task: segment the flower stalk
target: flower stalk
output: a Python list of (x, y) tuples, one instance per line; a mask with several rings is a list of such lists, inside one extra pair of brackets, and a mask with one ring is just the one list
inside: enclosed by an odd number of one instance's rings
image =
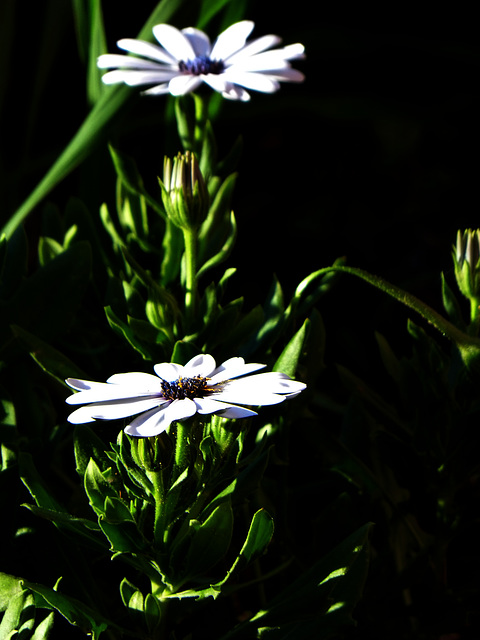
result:
[(185, 278), (185, 320), (187, 333), (190, 331), (196, 318), (197, 296), (197, 258), (198, 242), (197, 231), (194, 229), (185, 229), (184, 227), (183, 232), (185, 249), (184, 256)]
[(457, 345), (462, 360), (468, 368), (474, 365), (480, 360), (480, 339), (463, 332), (436, 311), (413, 295), (377, 276), (357, 268), (336, 265), (320, 269), (309, 276), (298, 286), (289, 311), (291, 315), (294, 311), (295, 306), (303, 293), (310, 283), (322, 276), (335, 272), (350, 274), (362, 279), (418, 313), (444, 335)]

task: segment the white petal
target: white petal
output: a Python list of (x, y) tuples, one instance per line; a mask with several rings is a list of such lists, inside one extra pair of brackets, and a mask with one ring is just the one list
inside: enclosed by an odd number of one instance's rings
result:
[(175, 77), (170, 81), (169, 86), (169, 91), (172, 95), (177, 96), (184, 95), (193, 91), (202, 83), (202, 76), (195, 76), (186, 74), (184, 75), (179, 75)]
[(203, 377), (207, 377), (215, 370), (216, 364), (215, 359), (209, 354), (201, 354), (191, 359), (185, 366), (184, 369), (184, 377), (192, 377), (199, 375)]
[(239, 61), (232, 64), (228, 63), (227, 69), (233, 70), (250, 71), (266, 71), (279, 69), (280, 70), (288, 68), (291, 66), (288, 61), (279, 56), (275, 55), (276, 52), (272, 52), (268, 51)]
[(218, 75), (214, 74), (209, 74), (202, 77), (203, 81), (216, 91), (222, 94), (223, 97), (228, 99), (235, 100), (248, 101), (250, 98), (249, 94), (243, 89), (235, 85), (226, 79), (223, 74)]
[(242, 418), (257, 415), (257, 413), (244, 407), (240, 407), (227, 403), (216, 400), (212, 398), (196, 398), (195, 403), (199, 414), (208, 414), (221, 412), (223, 417), (236, 418)]
[(241, 50), (224, 60), (224, 62), (230, 64), (228, 65), (235, 64), (247, 57), (252, 56), (270, 48), (281, 42), (281, 38), (275, 35), (265, 35), (245, 45)]
[(273, 93), (279, 89), (279, 83), (267, 75), (262, 75), (261, 73), (247, 72), (233, 68), (228, 69), (223, 75), (230, 81), (235, 84), (243, 86), (247, 88), (266, 93)]
[(245, 102), (250, 101), (250, 94), (245, 90), (243, 88), (236, 85), (230, 85), (229, 83), (229, 87), (226, 91), (222, 92), (222, 96), (227, 99), (235, 100), (239, 100)]
[(168, 83), (164, 83), (166, 84), (161, 84), (141, 92), (142, 95), (163, 95), (169, 93), (169, 87)]
[(211, 373), (208, 386), (212, 386), (220, 382), (248, 374), (265, 367), (265, 364), (252, 363), (246, 364), (243, 358), (235, 357), (224, 362)]
[(191, 400), (185, 399), (183, 400), (176, 400), (156, 411), (150, 411), (141, 415), (136, 418), (125, 428), (125, 432), (130, 435), (140, 437), (148, 437), (157, 435), (165, 430), (174, 421), (188, 418), (195, 414), (197, 409), (195, 403)]
[(81, 407), (70, 414), (67, 419), (69, 423), (76, 424), (82, 424), (95, 421), (95, 419), (91, 416), (91, 412), (88, 411), (89, 407)]
[(72, 405), (115, 400), (121, 400), (136, 397), (139, 395), (139, 390), (121, 386), (104, 383), (92, 383), (95, 384), (88, 389), (83, 390), (66, 398), (66, 403)]
[(288, 68), (284, 70), (278, 70), (274, 72), (269, 73), (270, 77), (280, 81), (297, 82), (303, 82), (305, 78), (304, 73), (292, 68)]
[(168, 65), (176, 64), (176, 59), (157, 45), (145, 41), (134, 39), (122, 39), (117, 42), (118, 47), (129, 52), (155, 60)]
[(294, 43), (296, 44), (288, 45), (282, 49), (282, 53), (283, 51), (282, 57), (287, 60), (298, 59), (302, 59), (305, 57), (304, 52), (305, 49), (303, 44), (298, 43)]
[(195, 51), (190, 41), (186, 35), (171, 25), (165, 24), (161, 24), (153, 27), (153, 33), (155, 37), (168, 53), (178, 61), (182, 60), (195, 59)]
[(305, 389), (307, 384), (292, 379), (286, 374), (279, 372), (267, 372), (243, 379), (237, 380), (231, 383), (238, 386), (243, 383), (244, 384), (250, 381), (259, 387), (265, 388), (272, 392), (285, 394), (296, 393)]
[(148, 84), (156, 84), (171, 80), (171, 78), (178, 74), (178, 71), (168, 69), (155, 71), (146, 71), (126, 69), (127, 70), (116, 70), (108, 72), (102, 76), (102, 81), (106, 84), (124, 83), (130, 86), (138, 86)]
[(212, 60), (224, 60), (238, 51), (245, 45), (246, 40), (254, 28), (254, 22), (250, 21), (242, 21), (232, 25), (220, 34), (213, 46), (210, 56)]
[(181, 376), (183, 376), (183, 366), (173, 363), (169, 363), (165, 362), (154, 365), (154, 370), (157, 375), (163, 380), (171, 382), (177, 380)]
[(163, 66), (159, 65), (159, 63), (153, 61), (120, 54), (104, 54), (97, 59), (97, 67), (102, 69), (107, 68), (122, 68), (145, 69), (152, 70), (163, 69)]
[(158, 407), (160, 400), (150, 398), (140, 400), (136, 399), (115, 401), (91, 404), (78, 409), (68, 416), (67, 420), (72, 423), (77, 424), (88, 422), (98, 419), (111, 420), (128, 417)]
[(224, 78), (223, 74), (209, 74), (202, 76), (203, 81), (216, 91), (220, 93), (229, 90), (229, 87), (234, 86)]
[(250, 387), (242, 389), (243, 388), (232, 388), (228, 387), (212, 395), (212, 398), (225, 402), (230, 403), (255, 406), (272, 405), (280, 403), (286, 400), (284, 396), (265, 390), (261, 390)]
[(226, 384), (223, 388), (211, 395), (212, 398), (236, 404), (259, 405), (268, 405), (280, 403), (291, 394), (297, 394), (307, 386), (303, 383), (294, 381), (284, 374), (273, 372), (246, 377), (234, 380)]
[(254, 411), (246, 408), (233, 405), (229, 405), (231, 406), (218, 413), (222, 417), (232, 419), (240, 419), (254, 416), (259, 414)]
[(85, 380), (72, 378), (68, 378), (64, 381), (72, 388), (78, 390), (88, 390), (100, 385), (104, 385), (106, 383), (102, 383)]
[(162, 391), (160, 379), (154, 375), (142, 372), (131, 372), (125, 373), (115, 374), (108, 378), (107, 383), (126, 386), (144, 395), (158, 393)]
[(191, 28), (182, 29), (182, 33), (187, 37), (193, 48), (196, 56), (199, 57), (203, 56), (207, 57), (210, 55), (211, 45), (210, 41), (208, 37), (203, 31), (189, 27)]

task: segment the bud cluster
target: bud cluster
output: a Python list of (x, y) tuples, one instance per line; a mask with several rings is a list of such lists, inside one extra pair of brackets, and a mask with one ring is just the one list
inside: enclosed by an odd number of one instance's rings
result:
[(162, 192), (162, 199), (168, 217), (177, 227), (190, 230), (197, 229), (206, 218), (209, 208), (209, 200), (207, 188), (195, 154), (187, 150), (185, 154), (179, 153), (173, 160), (167, 157), (164, 161), (164, 168), (163, 181), (159, 180)]
[(455, 275), (458, 286), (463, 295), (470, 299), (480, 297), (480, 229), (473, 230), (468, 229), (462, 232), (459, 230), (457, 234), (457, 241), (453, 256), (454, 260)]

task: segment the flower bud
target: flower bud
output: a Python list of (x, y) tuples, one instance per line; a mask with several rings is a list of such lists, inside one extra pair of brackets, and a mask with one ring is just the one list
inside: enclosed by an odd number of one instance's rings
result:
[(191, 230), (198, 228), (207, 216), (209, 205), (208, 191), (196, 157), (193, 153), (186, 151), (184, 155), (180, 153), (172, 160), (166, 157), (164, 161), (164, 169), (163, 182), (159, 180), (162, 192), (162, 200), (169, 219), (178, 227)]
[(476, 298), (480, 296), (480, 229), (475, 230), (467, 229), (463, 233), (459, 230), (457, 234), (457, 241), (453, 257), (454, 261), (455, 274), (458, 286), (463, 295), (468, 298)]

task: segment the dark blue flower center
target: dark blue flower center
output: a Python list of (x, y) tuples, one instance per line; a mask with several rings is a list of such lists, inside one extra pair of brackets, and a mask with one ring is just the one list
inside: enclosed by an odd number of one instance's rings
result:
[(199, 56), (192, 60), (180, 61), (178, 64), (179, 70), (184, 73), (188, 73), (194, 75), (219, 74), (224, 71), (224, 63), (220, 60), (212, 60), (206, 56)]
[(163, 395), (167, 400), (186, 399), (192, 399), (196, 397), (202, 397), (207, 390), (207, 379), (201, 376), (195, 376), (192, 378), (180, 378), (173, 382), (162, 381), (161, 386)]

